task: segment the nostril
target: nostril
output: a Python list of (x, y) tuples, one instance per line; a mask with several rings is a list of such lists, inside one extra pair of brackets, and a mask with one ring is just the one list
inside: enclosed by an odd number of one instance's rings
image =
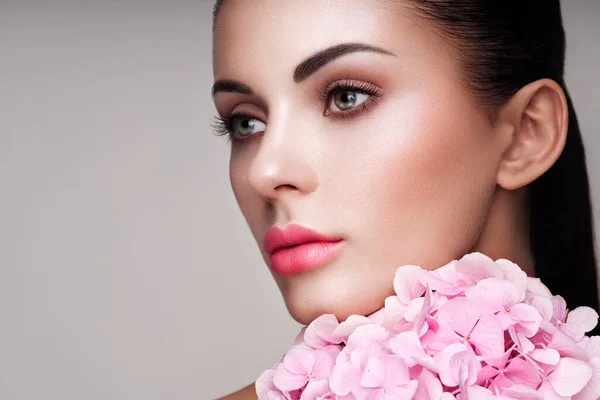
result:
[(288, 184), (281, 184), (276, 187), (275, 190), (282, 190), (293, 189), (297, 189), (294, 185)]

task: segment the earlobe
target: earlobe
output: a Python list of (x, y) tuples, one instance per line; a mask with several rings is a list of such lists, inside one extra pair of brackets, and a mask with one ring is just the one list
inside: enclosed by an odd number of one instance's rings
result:
[(549, 79), (540, 79), (521, 88), (502, 108), (499, 114), (499, 125), (505, 129), (506, 144), (503, 149), (497, 176), (497, 184), (508, 190), (514, 190), (529, 184), (550, 169), (563, 151), (568, 131), (568, 109), (566, 97), (564, 91), (556, 81)]

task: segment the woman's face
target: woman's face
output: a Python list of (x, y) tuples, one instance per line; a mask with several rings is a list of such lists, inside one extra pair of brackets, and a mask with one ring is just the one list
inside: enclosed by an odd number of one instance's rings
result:
[[(268, 267), (272, 259), (265, 247), (265, 235), (272, 226), (283, 228), (293, 223), (343, 239), (336, 256), (314, 269), (290, 275), (272, 273), (293, 319), (305, 325), (322, 313), (334, 313), (340, 321), (352, 314), (367, 315), (382, 307), (386, 297), (393, 294), (393, 278), (398, 265), (415, 264), (431, 270), (476, 249), (479, 234), (486, 221), (501, 153), (487, 115), (462, 85), (458, 63), (451, 55), (451, 47), (425, 25), (417, 23), (399, 1), (304, 0), (291, 2), (277, 0), (225, 1), (214, 34), (214, 80), (232, 80), (245, 86), (223, 85), (213, 96), (219, 115), (245, 114), (232, 124), (230, 179), (235, 197)], [(346, 52), (325, 62), (313, 62), (296, 69), (304, 60), (333, 46), (350, 43), (374, 46), (384, 50)]]

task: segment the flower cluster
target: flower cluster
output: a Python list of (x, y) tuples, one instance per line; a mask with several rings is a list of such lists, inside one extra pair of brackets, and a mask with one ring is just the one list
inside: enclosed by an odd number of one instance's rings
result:
[(585, 336), (598, 324), (598, 314), (590, 307), (580, 307), (569, 311), (563, 298), (552, 294), (539, 279), (529, 277), (514, 263), (506, 259), (493, 260), (481, 253), (474, 252), (430, 272), (412, 264), (397, 268), (394, 281), (395, 295), (388, 297), (383, 308), (368, 316), (353, 315), (340, 323), (333, 314), (322, 315), (301, 330), (288, 352), (270, 369), (263, 372), (256, 382), (256, 391), (260, 400), (372, 400), (395, 399), (440, 400), (489, 399), (596, 400), (600, 398), (600, 336)]

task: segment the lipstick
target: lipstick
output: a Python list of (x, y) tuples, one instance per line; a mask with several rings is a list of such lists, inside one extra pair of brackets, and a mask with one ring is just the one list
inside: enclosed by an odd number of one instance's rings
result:
[(270, 267), (277, 274), (286, 276), (296, 274), (316, 268), (331, 260), (337, 256), (341, 250), (343, 238), (325, 235), (305, 227), (295, 224), (290, 224), (284, 230), (273, 226), (268, 232), (265, 239), (265, 250), (271, 254)]

